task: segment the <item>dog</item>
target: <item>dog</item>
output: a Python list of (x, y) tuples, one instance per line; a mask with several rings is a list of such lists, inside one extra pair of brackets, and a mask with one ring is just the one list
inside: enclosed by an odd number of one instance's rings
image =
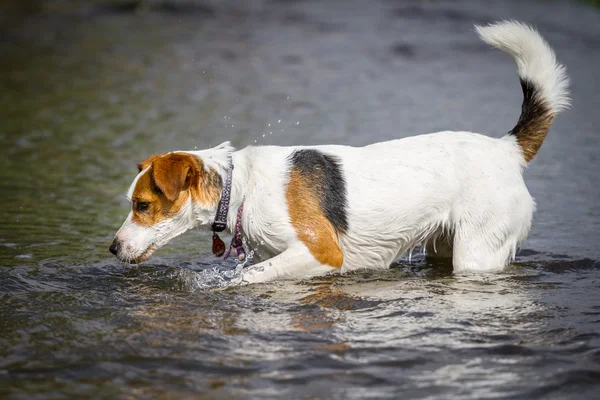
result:
[[(557, 62), (553, 51), (536, 30), (521, 22), (503, 21), (484, 26), (475, 26), (476, 32), (484, 42), (509, 54), (515, 59), (524, 96), (521, 115), (513, 129), (502, 138), (493, 138), (470, 132), (444, 131), (373, 144), (361, 148), (337, 145), (280, 147), (276, 146), (247, 147), (237, 152), (228, 141), (212, 149), (197, 151), (176, 151), (152, 156), (138, 165), (139, 171), (127, 193), (133, 207), (110, 247), (111, 252), (124, 262), (141, 263), (173, 238), (195, 227), (210, 227), (216, 232), (228, 228), (234, 235), (232, 246), (242, 259), (244, 253), (240, 236), (245, 237), (249, 246), (261, 250), (253, 259), (255, 264), (243, 271), (242, 282), (253, 283), (282, 278), (303, 278), (334, 272), (344, 272), (364, 268), (388, 268), (392, 262), (421, 244), (428, 257), (451, 258), (454, 271), (499, 271), (509, 264), (530, 230), (535, 203), (524, 182), (523, 171), (539, 150), (555, 116), (570, 105), (566, 68)], [(222, 254), (224, 247), (215, 233), (216, 254)]]

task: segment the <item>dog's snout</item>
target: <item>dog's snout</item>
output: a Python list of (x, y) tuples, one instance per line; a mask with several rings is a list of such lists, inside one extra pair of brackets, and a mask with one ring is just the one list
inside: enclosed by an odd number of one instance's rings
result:
[(116, 256), (118, 254), (120, 247), (120, 243), (117, 238), (115, 238), (109, 248), (109, 250), (112, 254)]

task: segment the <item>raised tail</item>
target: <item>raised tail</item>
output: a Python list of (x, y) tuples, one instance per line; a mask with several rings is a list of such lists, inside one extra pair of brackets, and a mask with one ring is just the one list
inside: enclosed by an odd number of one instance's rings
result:
[(524, 97), (521, 114), (517, 124), (508, 134), (516, 136), (518, 143), (522, 149), (525, 162), (532, 160), (541, 146), (555, 116), (561, 111), (569, 107), (570, 103), (568, 86), (569, 82), (565, 67), (557, 62), (554, 52), (537, 31), (528, 25), (514, 21), (503, 21), (485, 26), (475, 26), (475, 30), (483, 41), (511, 55), (516, 61)]

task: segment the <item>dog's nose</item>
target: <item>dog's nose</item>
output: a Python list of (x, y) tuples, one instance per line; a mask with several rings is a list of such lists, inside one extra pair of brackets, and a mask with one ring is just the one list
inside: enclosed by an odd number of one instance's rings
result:
[(109, 248), (109, 250), (112, 254), (116, 256), (119, 251), (120, 247), (120, 245), (119, 241), (115, 238)]

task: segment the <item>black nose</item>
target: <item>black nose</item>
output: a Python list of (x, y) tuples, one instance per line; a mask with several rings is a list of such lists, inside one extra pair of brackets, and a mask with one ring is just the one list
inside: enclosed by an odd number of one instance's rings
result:
[(119, 251), (120, 247), (120, 245), (119, 241), (115, 238), (109, 248), (109, 250), (112, 254), (116, 256)]

